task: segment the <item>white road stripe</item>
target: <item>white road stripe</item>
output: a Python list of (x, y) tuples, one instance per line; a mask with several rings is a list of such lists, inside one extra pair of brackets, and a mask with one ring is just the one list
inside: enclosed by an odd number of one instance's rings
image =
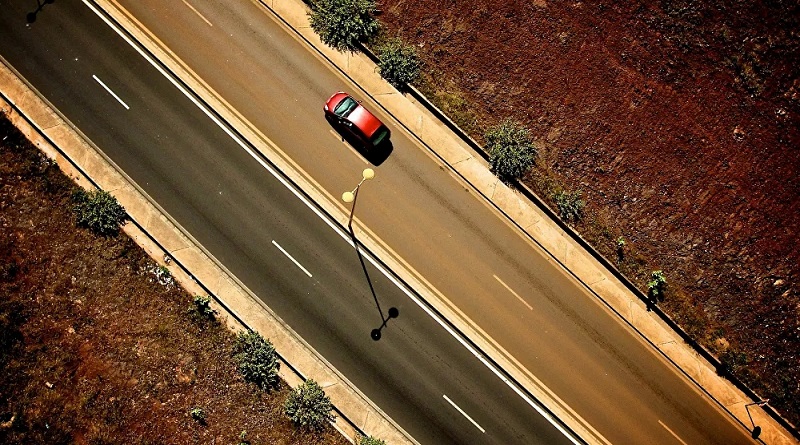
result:
[(669, 428), (661, 421), (660, 422), (660, 419), (658, 423), (663, 427), (673, 436), (684, 445), (686, 445), (688, 444), (684, 441), (675, 433)]
[(448, 402), (466, 418), (483, 433), (485, 433), (485, 429), (483, 428), (468, 415), (458, 406), (446, 395), (443, 394), (443, 398)]
[(532, 306), (523, 299), (513, 290), (496, 275), (493, 275), (496, 280), (501, 284), (511, 293), (521, 302), (526, 306), (527, 306), (529, 310), (533, 310)]
[(116, 94), (103, 82), (95, 75), (91, 76), (110, 94), (121, 104), (128, 110), (131, 108)]
[[(136, 44), (121, 30), (92, 4), (87, 0), (83, 0), (84, 4), (90, 9), (181, 92), (264, 168), (280, 182), (324, 222), (347, 243), (351, 246), (355, 247), (349, 233), (339, 226), (313, 203), (280, 173), (257, 154), (241, 139), (236, 135), (180, 83), (163, 69), (152, 57)], [(575, 445), (580, 445), (581, 441), (563, 427), (560, 422), (539, 403), (521, 389), (503, 374), (500, 370), (454, 330), (449, 324), (422, 301), (369, 253), (364, 257), (388, 279), (402, 291), (456, 340), (513, 391)], [(272, 141), (266, 140), (269, 145), (276, 146)]]
[(184, 4), (188, 7), (210, 26), (214, 25), (207, 19), (198, 11), (190, 4), (185, 0), (182, 0)]
[(311, 278), (312, 274), (305, 268), (294, 258), (284, 249), (274, 240), (272, 240), (272, 244), (276, 246), (281, 252), (293, 262)]

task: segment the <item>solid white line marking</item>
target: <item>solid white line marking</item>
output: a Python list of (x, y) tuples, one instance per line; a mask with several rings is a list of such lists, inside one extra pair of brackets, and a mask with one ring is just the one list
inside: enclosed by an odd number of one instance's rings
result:
[[(347, 243), (351, 246), (355, 247), (349, 233), (337, 225), (317, 208), (305, 195), (286, 179), (275, 169), (258, 155), (242, 140), (236, 135), (182, 85), (168, 73), (142, 49), (136, 44), (120, 29), (87, 0), (83, 0), (84, 4), (91, 10), (157, 70), (239, 145), (277, 180), (281, 183)], [(502, 372), (476, 349), (452, 329), (446, 321), (433, 311), (370, 254), (365, 254), (368, 261), (403, 292), (485, 366), (512, 390), (575, 445), (581, 445), (580, 441), (564, 428), (559, 421), (531, 397), (504, 376)], [(272, 145), (272, 141), (266, 141)]]
[(496, 275), (493, 275), (496, 280), (501, 284), (511, 293), (521, 302), (526, 306), (527, 306), (529, 310), (533, 310), (532, 306), (529, 304), (523, 299), (513, 290)]
[(483, 433), (485, 433), (485, 429), (483, 428), (468, 415), (458, 406), (446, 395), (443, 395), (443, 398), (448, 402), (466, 418)]
[(658, 423), (663, 427), (673, 436), (684, 445), (687, 445), (687, 443), (680, 438), (680, 437), (669, 428), (661, 421), (659, 419)]
[(302, 270), (311, 278), (312, 274), (305, 268), (294, 258), (284, 249), (274, 240), (272, 240), (272, 244), (276, 246), (281, 252), (293, 262)]
[(182, 0), (184, 4), (185, 4), (203, 20), (210, 26), (214, 25), (207, 19), (196, 9), (190, 4), (185, 0)]
[(131, 108), (116, 94), (103, 82), (95, 75), (91, 76), (110, 94), (121, 104), (128, 110)]

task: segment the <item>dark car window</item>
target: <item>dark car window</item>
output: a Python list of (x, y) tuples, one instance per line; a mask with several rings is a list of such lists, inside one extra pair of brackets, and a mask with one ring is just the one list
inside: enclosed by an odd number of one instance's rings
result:
[(351, 97), (347, 96), (336, 106), (333, 113), (341, 117), (345, 117), (351, 113), (358, 105), (358, 102)]
[(374, 146), (378, 146), (386, 139), (389, 134), (389, 130), (386, 127), (382, 126), (373, 134), (371, 141)]

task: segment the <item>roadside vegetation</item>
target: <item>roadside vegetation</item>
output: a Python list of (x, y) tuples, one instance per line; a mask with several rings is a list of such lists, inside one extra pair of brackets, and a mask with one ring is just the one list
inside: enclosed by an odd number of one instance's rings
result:
[(492, 171), (502, 179), (518, 179), (528, 173), (535, 163), (536, 151), (529, 130), (517, 122), (507, 119), (487, 130), (484, 136), (486, 143), (485, 147), (489, 154), (489, 160)]
[(329, 398), (324, 392), (322, 388), (314, 380), (308, 379), (300, 385), (292, 390), (286, 400), (284, 405), (286, 413), (295, 425), (303, 429), (315, 431), (325, 429), (335, 417), (333, 414), (333, 407)]
[(386, 445), (385, 441), (369, 436), (367, 437), (361, 437), (357, 443), (359, 444), (357, 445)]
[(120, 228), (125, 222), (127, 218), (127, 214), (125, 210), (109, 192), (101, 190), (87, 191), (82, 189), (78, 189), (73, 193), (72, 198), (74, 205), (73, 209), (76, 215), (77, 221), (77, 225), (88, 228), (97, 234), (105, 236), (112, 236), (118, 234)]
[(0, 444), (119, 443), (324, 444), (343, 445), (350, 443), (329, 424), (331, 404), (321, 389), (308, 383), (300, 387), (313, 387), (310, 396), (303, 397), (301, 426), (311, 421), (315, 428), (297, 427), (296, 411), (285, 408), (296, 392), (277, 376), (278, 360), (273, 346), (258, 334), (249, 331), (236, 335), (217, 319), (208, 296), (191, 296), (175, 285), (167, 269), (158, 266), (127, 236), (118, 232), (126, 214), (113, 197), (105, 192), (81, 192), (56, 166), (20, 135), (4, 116), (0, 116), (0, 338)]
[(414, 47), (404, 43), (402, 39), (398, 38), (389, 38), (374, 46), (379, 59), (378, 65), (381, 76), (399, 90), (402, 91), (409, 85), (416, 81), (419, 76), (421, 67), (421, 63)]
[(324, 43), (340, 51), (357, 51), (360, 44), (367, 42), (379, 32), (379, 23), (375, 17), (376, 6), (374, 0), (310, 0), (311, 7), (310, 20), (312, 29), (318, 34)]

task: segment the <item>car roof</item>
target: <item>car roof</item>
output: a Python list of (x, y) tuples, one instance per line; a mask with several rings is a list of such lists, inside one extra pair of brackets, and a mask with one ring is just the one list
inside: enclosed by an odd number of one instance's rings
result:
[(365, 108), (360, 105), (350, 113), (347, 118), (349, 120), (359, 127), (364, 134), (369, 138), (383, 125), (381, 121)]

